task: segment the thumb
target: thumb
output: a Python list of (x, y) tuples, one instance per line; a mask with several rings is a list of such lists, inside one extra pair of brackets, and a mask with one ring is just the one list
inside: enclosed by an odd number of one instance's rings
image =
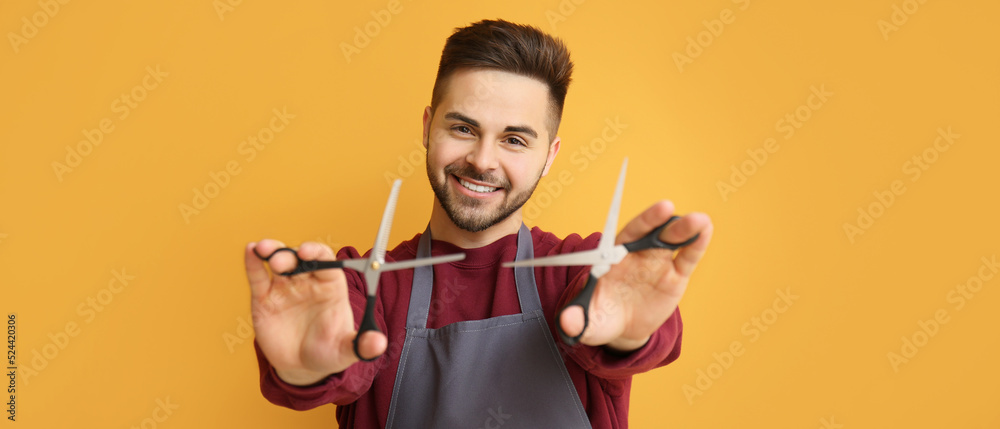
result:
[(255, 253), (257, 242), (250, 242), (245, 248), (245, 264), (247, 277), (250, 285), (251, 297), (255, 299), (260, 297), (266, 295), (270, 287), (270, 276), (264, 265), (264, 262)]
[[(351, 357), (351, 363), (361, 360), (372, 360), (383, 354), (387, 349), (387, 337), (379, 331), (366, 331), (359, 336), (355, 335), (355, 337), (349, 339), (342, 344), (341, 349), (343, 354)], [(357, 354), (355, 351), (354, 344), (356, 338), (357, 344)]]

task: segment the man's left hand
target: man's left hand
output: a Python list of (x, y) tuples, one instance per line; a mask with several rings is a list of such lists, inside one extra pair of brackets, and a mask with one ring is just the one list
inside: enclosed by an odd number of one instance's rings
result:
[[(681, 243), (700, 233), (696, 241), (676, 251), (665, 249), (651, 249), (630, 253), (599, 280), (590, 303), (588, 325), (580, 343), (594, 346), (604, 345), (619, 351), (631, 351), (642, 347), (656, 330), (673, 314), (686, 289), (690, 276), (703, 255), (711, 239), (713, 228), (710, 218), (705, 213), (689, 213), (660, 232), (660, 240), (669, 243)], [(616, 245), (638, 240), (668, 220), (674, 213), (674, 205), (668, 201), (661, 201), (646, 210), (628, 223), (616, 237)], [(564, 332), (571, 336), (578, 334), (583, 327), (583, 312), (579, 306), (570, 306), (561, 313), (560, 319)]]

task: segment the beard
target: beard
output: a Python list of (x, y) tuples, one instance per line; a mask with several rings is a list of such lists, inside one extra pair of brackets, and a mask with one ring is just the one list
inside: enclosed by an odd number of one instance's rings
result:
[[(541, 177), (541, 171), (529, 190), (512, 194), (510, 181), (494, 174), (477, 172), (474, 167), (467, 164), (450, 164), (444, 168), (442, 180), (438, 180), (428, 161), (427, 166), (428, 179), (437, 198), (448, 216), (455, 225), (464, 230), (471, 232), (480, 232), (506, 219), (521, 208), (528, 200), (533, 193)], [(497, 185), (498, 190), (493, 192), (505, 191), (506, 195), (497, 209), (491, 209), (486, 202), (465, 195), (453, 193), (448, 186), (448, 180), (451, 175), (465, 177), (485, 183)]]

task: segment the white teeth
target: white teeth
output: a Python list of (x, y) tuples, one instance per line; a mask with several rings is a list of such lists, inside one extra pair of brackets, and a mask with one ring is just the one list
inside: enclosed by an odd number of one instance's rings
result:
[(459, 178), (459, 182), (465, 187), (476, 192), (484, 193), (493, 192), (499, 188), (493, 187), (481, 186), (473, 184), (464, 180), (460, 179)]

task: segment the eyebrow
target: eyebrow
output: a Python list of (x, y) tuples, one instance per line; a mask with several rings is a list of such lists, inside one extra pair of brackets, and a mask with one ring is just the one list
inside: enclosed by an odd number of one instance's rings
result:
[[(525, 125), (513, 126), (509, 125), (504, 128), (504, 132), (518, 132), (527, 134), (534, 138), (538, 138), (538, 134), (529, 126)], [(450, 112), (445, 115), (445, 118), (465, 122), (475, 127), (480, 127), (479, 122), (460, 113), (456, 112)]]

